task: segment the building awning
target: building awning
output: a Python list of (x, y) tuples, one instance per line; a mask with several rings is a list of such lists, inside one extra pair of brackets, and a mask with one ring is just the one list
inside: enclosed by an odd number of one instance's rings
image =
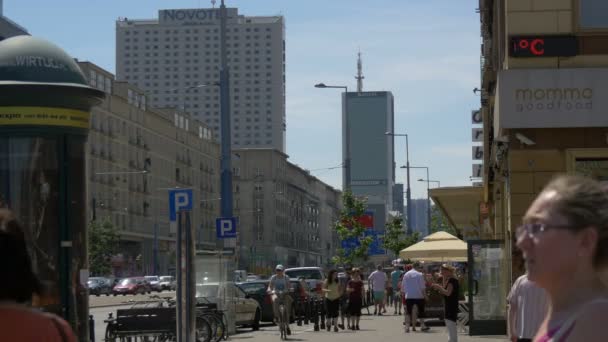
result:
[(470, 228), (479, 226), (479, 211), (480, 205), (483, 201), (483, 187), (475, 186), (468, 186), (466, 187), (446, 187), (430, 189), (430, 194), (433, 201), (443, 213), (452, 227), (461, 233)]

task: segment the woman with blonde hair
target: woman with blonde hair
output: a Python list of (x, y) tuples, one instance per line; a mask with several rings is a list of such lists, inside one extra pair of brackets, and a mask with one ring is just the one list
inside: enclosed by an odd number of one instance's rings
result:
[(600, 272), (608, 266), (608, 194), (597, 181), (579, 176), (559, 176), (550, 182), (535, 199), (524, 216), (523, 223), (516, 231), (517, 245), (523, 252), (529, 280), (545, 289), (550, 298), (551, 304), (549, 311), (534, 340), (538, 342), (565, 341), (576, 341), (595, 342), (606, 341), (605, 325), (608, 314), (608, 298), (605, 285), (600, 279)]

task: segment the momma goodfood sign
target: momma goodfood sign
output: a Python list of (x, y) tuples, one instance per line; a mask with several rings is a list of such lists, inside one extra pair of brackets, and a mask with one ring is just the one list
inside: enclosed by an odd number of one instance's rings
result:
[(606, 113), (608, 109), (608, 69), (564, 69), (528, 70), (507, 70), (499, 73), (498, 86), (498, 115), (501, 128), (532, 128), (555, 127), (603, 127), (608, 125), (608, 117)]

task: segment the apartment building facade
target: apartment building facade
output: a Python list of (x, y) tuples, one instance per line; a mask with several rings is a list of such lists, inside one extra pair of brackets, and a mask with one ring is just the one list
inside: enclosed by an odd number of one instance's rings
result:
[(168, 190), (172, 188), (193, 188), (195, 205), (192, 212), (198, 247), (215, 246), (215, 218), (219, 216), (219, 204), (204, 199), (219, 197), (219, 147), (210, 128), (183, 112), (150, 108), (148, 97), (142, 90), (128, 83), (115, 80), (112, 74), (92, 63), (80, 61), (79, 65), (88, 80), (90, 85), (107, 93), (105, 101), (94, 108), (91, 114), (91, 128), (87, 145), (88, 200), (90, 204), (89, 218), (99, 220), (109, 220), (120, 232), (120, 252), (112, 258), (113, 273), (118, 276), (171, 273), (175, 267), (175, 232), (170, 231), (168, 213)]
[(233, 164), (234, 172), (235, 207), (234, 212), (239, 221), (239, 235), (237, 241), (239, 266), (257, 274), (267, 274), (273, 271), (273, 267), (278, 263), (288, 266), (324, 266), (329, 265), (338, 245), (337, 235), (333, 229), (333, 224), (339, 219), (341, 204), (341, 192), (322, 182), (300, 167), (288, 161), (288, 156), (280, 151), (269, 149), (238, 149), (233, 152), (237, 156)]

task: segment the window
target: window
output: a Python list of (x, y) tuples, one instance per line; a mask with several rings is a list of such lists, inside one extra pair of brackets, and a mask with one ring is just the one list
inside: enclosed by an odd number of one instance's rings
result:
[(580, 15), (579, 20), (579, 26), (584, 29), (608, 29), (608, 3), (604, 0), (579, 0), (579, 11)]

